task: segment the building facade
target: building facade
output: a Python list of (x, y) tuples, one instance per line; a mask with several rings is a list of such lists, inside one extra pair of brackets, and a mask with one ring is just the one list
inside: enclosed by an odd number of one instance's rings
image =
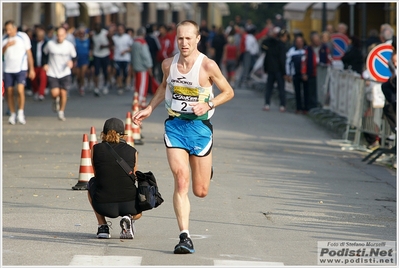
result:
[[(343, 3), (339, 2), (326, 2), (326, 23), (335, 26), (342, 22), (348, 25), (348, 34), (357, 36), (363, 40), (368, 36), (369, 31), (374, 29), (379, 30), (381, 24), (388, 23), (396, 30), (397, 19), (396, 6), (396, 2), (359, 2), (355, 3), (347, 2)], [(308, 43), (309, 37), (311, 31), (315, 31), (322, 32), (323, 11), (323, 2), (289, 2), (284, 7), (284, 18), (287, 22), (287, 28), (289, 32), (293, 33), (300, 30)]]
[(2, 2), (2, 13), (3, 23), (8, 20), (14, 20), (19, 25), (27, 27), (31, 27), (36, 24), (41, 24), (46, 27), (50, 25), (57, 26), (66, 21), (73, 28), (83, 25), (91, 28), (95, 22), (101, 22), (105, 27), (111, 23), (122, 23), (134, 29), (149, 23), (163, 23), (168, 24), (173, 22), (176, 23), (185, 19), (192, 19), (198, 23), (203, 19), (207, 20), (209, 25), (214, 24), (218, 26), (222, 26), (222, 17), (229, 14), (229, 9), (227, 3), (195, 3), (173, 2), (150, 2), (146, 3), (142, 2), (67, 2)]

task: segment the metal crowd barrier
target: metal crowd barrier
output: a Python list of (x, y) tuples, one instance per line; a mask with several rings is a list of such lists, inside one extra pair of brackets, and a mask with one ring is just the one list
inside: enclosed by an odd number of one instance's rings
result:
[[(362, 134), (365, 133), (376, 135), (380, 137), (381, 148), (386, 146), (386, 140), (388, 136), (392, 134), (391, 130), (382, 112), (382, 107), (374, 108), (370, 90), (372, 86), (366, 86), (366, 80), (362, 79), (360, 75), (349, 70), (340, 70), (334, 69), (329, 66), (319, 65), (317, 69), (317, 77), (318, 99), (319, 103), (322, 108), (314, 109), (312, 112), (316, 120), (327, 120), (327, 126), (331, 129), (335, 129), (340, 128), (344, 129), (343, 139), (335, 141), (341, 144), (343, 150), (354, 150), (367, 151), (372, 152), (362, 142)], [(354, 136), (351, 141), (349, 136)]]

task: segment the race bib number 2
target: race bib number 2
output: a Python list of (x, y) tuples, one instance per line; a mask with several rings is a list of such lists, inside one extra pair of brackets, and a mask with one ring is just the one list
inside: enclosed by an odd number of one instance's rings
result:
[(176, 86), (174, 88), (174, 92), (172, 96), (172, 100), (171, 107), (172, 110), (178, 113), (182, 113), (191, 114), (193, 113), (193, 107), (190, 105), (197, 103), (199, 100), (199, 95), (198, 90), (199, 89)]
[(171, 107), (173, 111), (180, 113), (193, 113), (193, 107), (190, 105), (198, 102), (198, 97), (194, 96), (186, 96), (177, 94), (173, 94)]

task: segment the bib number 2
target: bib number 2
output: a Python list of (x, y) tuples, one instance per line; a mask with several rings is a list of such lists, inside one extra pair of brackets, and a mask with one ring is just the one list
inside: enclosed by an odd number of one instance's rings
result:
[(193, 108), (190, 104), (194, 103), (193, 102), (183, 101), (175, 99), (172, 100), (172, 105), (171, 107), (173, 111), (180, 113), (193, 113)]

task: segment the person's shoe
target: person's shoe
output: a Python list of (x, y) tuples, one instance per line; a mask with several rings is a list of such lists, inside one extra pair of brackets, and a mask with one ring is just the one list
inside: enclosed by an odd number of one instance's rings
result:
[(25, 117), (23, 113), (24, 112), (18, 112), (17, 120), (19, 124), (25, 125), (26, 123)]
[(109, 93), (108, 87), (104, 86), (103, 90), (103, 94), (106, 95)]
[(180, 241), (177, 245), (176, 245), (174, 250), (174, 254), (185, 254), (194, 253), (195, 251), (193, 245), (192, 240), (189, 238), (187, 233), (183, 233), (179, 235)]
[(84, 96), (85, 95), (85, 91), (83, 87), (81, 87), (80, 86), (79, 91), (80, 96)]
[(98, 227), (97, 238), (102, 239), (107, 239), (111, 238), (111, 236), (109, 230), (109, 226), (106, 224), (104, 224)]
[(58, 116), (59, 120), (64, 121), (66, 121), (66, 119), (63, 111), (59, 111), (58, 114)]
[(119, 94), (117, 95), (122, 95), (124, 92), (123, 88), (119, 88), (117, 92)]
[(269, 111), (270, 110), (270, 106), (269, 105), (266, 105), (263, 107), (263, 111)]
[(28, 96), (33, 96), (33, 94), (34, 94), (32, 90), (27, 89), (26, 91), (25, 89), (25, 94)]
[(100, 92), (98, 88), (95, 88), (94, 90), (94, 94), (97, 98), (98, 97), (100, 96)]
[(8, 121), (10, 123), (8, 124), (15, 125), (16, 123), (16, 114), (15, 113), (11, 113), (11, 114)]
[(44, 95), (39, 95), (38, 98), (39, 101), (44, 101), (45, 98)]
[(125, 215), (127, 216), (123, 216), (120, 222), (120, 225), (122, 229), (120, 235), (120, 239), (134, 239), (135, 229), (134, 224), (134, 220), (132, 220), (130, 215)]
[(279, 108), (280, 112), (282, 112), (282, 113), (286, 112), (286, 108), (284, 106), (280, 106), (280, 110)]
[(60, 108), (60, 97), (56, 97), (53, 102), (53, 110), (54, 112), (58, 112)]
[(39, 99), (39, 94), (37, 93), (35, 93), (33, 97), (35, 101), (38, 101)]

